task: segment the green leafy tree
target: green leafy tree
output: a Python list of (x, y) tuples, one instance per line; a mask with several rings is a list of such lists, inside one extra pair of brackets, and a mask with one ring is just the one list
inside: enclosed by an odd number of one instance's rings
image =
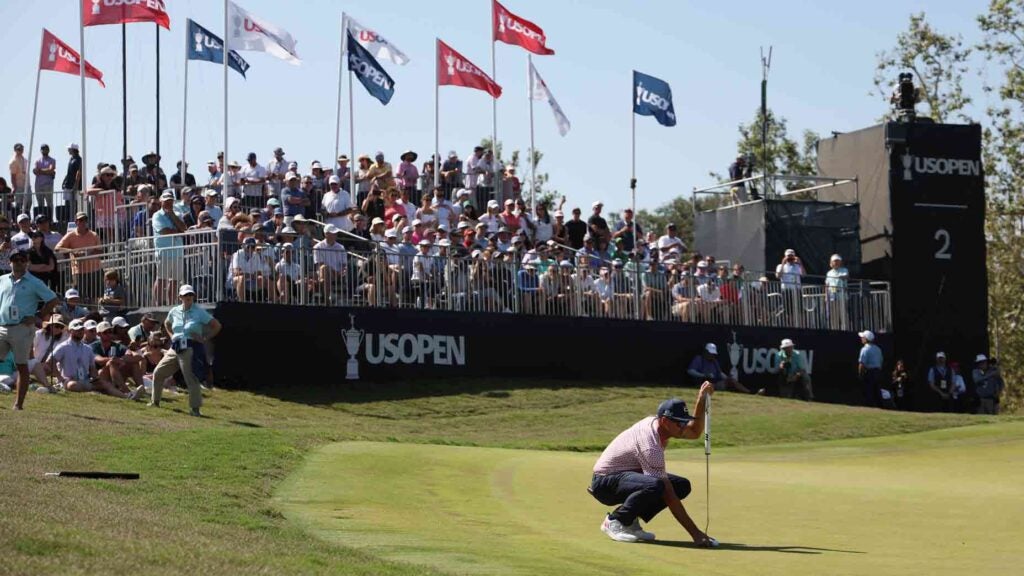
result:
[(899, 73), (910, 71), (920, 92), (920, 102), (927, 108), (926, 115), (938, 122), (971, 121), (964, 112), (965, 107), (973, 100), (964, 93), (961, 80), (968, 72), (972, 47), (964, 45), (961, 35), (946, 35), (935, 30), (926, 20), (925, 13), (910, 14), (908, 28), (897, 35), (895, 48), (878, 53), (874, 81), (874, 85), (878, 95), (888, 104)]
[(1019, 408), (1024, 402), (1024, 283), (1020, 282), (1024, 274), (1024, 152), (1024, 2), (1017, 0), (992, 0), (986, 13), (978, 17), (978, 25), (985, 36), (977, 48), (999, 74), (989, 74), (989, 78), (998, 78), (998, 83), (985, 85), (985, 90), (997, 98), (985, 111), (989, 117), (984, 133), (984, 153), (987, 200), (986, 227), (989, 274), (990, 335), (995, 353), (999, 358), (1007, 388), (1004, 403), (1011, 409)]
[[(787, 120), (774, 114), (770, 108), (767, 112), (767, 156), (762, 138), (762, 119), (764, 118), (759, 107), (752, 121), (738, 126), (740, 137), (737, 143), (737, 155), (742, 155), (751, 159), (754, 170), (769, 174), (804, 175), (813, 175), (817, 174), (816, 150), (819, 135), (808, 129), (803, 133), (801, 143), (793, 139), (788, 134)], [(709, 176), (721, 182), (729, 181), (728, 175), (712, 171)], [(791, 183), (786, 184), (787, 189), (794, 190), (806, 186), (805, 183)], [(725, 201), (721, 197), (718, 201), (703, 199), (712, 207), (716, 207)]]
[[(550, 205), (557, 204), (556, 200), (559, 196), (558, 190), (548, 189), (549, 173), (539, 171), (541, 161), (544, 156), (540, 150), (534, 150), (534, 158), (538, 171), (535, 177), (536, 189), (535, 187), (536, 200), (538, 204), (545, 203)], [(503, 165), (513, 167), (522, 184), (522, 197), (528, 200), (531, 198), (530, 181), (530, 167), (529, 163), (520, 168), (521, 151), (513, 149), (510, 159)], [(502, 161), (503, 144), (500, 140), (495, 148), (495, 157)], [(491, 148), (492, 138), (486, 137), (481, 140), (480, 145), (486, 149)]]

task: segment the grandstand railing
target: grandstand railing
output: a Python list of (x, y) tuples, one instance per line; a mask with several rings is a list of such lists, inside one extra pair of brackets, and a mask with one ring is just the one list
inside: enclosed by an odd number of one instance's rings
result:
[(719, 278), (694, 275), (682, 264), (660, 267), (630, 261), (621, 266), (591, 258), (585, 266), (577, 254), (566, 248), (554, 259), (535, 260), (528, 268), (520, 257), (485, 249), (477, 259), (441, 254), (436, 246), (423, 256), (415, 245), (376, 246), (365, 241), (348, 241), (345, 252), (314, 249), (312, 241), (303, 240), (287, 253), (280, 245), (260, 244), (250, 248), (218, 238), (217, 231), (207, 230), (160, 237), (144, 237), (98, 247), (87, 254), (60, 255), (58, 281), (62, 289), (73, 286), (82, 291), (84, 304), (93, 304), (103, 293), (103, 276), (94, 271), (117, 270), (128, 293), (127, 310), (166, 307), (177, 302), (176, 289), (184, 282), (195, 286), (199, 303), (234, 301), (273, 304), (433, 309), (449, 311), (633, 319), (650, 321), (823, 330), (887, 332), (891, 330), (890, 284), (853, 278), (829, 287), (825, 278), (804, 276), (799, 284), (779, 282), (753, 271), (739, 278)]

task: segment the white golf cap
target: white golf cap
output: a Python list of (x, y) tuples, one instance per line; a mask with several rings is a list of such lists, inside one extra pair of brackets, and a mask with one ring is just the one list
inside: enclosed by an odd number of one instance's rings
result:
[(311, 165), (311, 169), (322, 169), (322, 164), (318, 161), (313, 161)]
[(20, 223), (23, 221), (31, 221), (31, 217), (27, 214), (22, 214), (18, 215), (16, 222)]
[(68, 145), (68, 149), (78, 151), (79, 149), (79, 145), (75, 143), (72, 143)]
[(469, 189), (464, 188), (459, 190), (456, 194), (456, 198), (466, 197), (470, 196), (471, 193)]
[(418, 243), (419, 246), (431, 246), (432, 242), (430, 240), (423, 238), (425, 239), (421, 239)]
[(205, 190), (204, 195), (208, 197), (214, 197), (218, 196), (218, 192), (214, 189), (210, 188), (210, 189)]
[(188, 284), (183, 284), (179, 289), (179, 296), (189, 295), (187, 294), (195, 295), (196, 293), (193, 287)]
[(870, 342), (875, 340), (875, 336), (873, 332), (869, 330), (864, 331), (860, 332), (859, 331), (858, 336), (865, 339)]
[(560, 217), (564, 217), (564, 215), (563, 211), (559, 210), (555, 212), (554, 215), (556, 218)]
[(412, 220), (411, 225), (415, 227), (415, 226), (419, 226), (422, 225), (422, 221), (421, 220), (417, 218)]
[(787, 256), (791, 256), (796, 255), (796, 254), (795, 250), (791, 249), (786, 249), (784, 255)]
[(437, 245), (440, 247), (450, 247), (451, 245), (451, 241), (447, 239), (442, 239), (438, 241)]
[(705, 347), (705, 351), (711, 354), (716, 355), (717, 355), (717, 348), (715, 344), (713, 343), (707, 343)]
[(84, 329), (84, 324), (80, 319), (76, 319), (71, 321), (68, 327), (72, 331)]
[(225, 202), (225, 210), (229, 209), (234, 206), (240, 203), (240, 199), (236, 197), (228, 197)]
[(73, 289), (68, 289), (65, 293), (65, 299), (78, 298), (80, 297), (79, 291), (77, 289), (71, 288)]
[(398, 233), (396, 229), (392, 228), (393, 229), (388, 229), (385, 233), (385, 237), (388, 238), (396, 238), (398, 237)]
[(332, 224), (328, 224), (325, 228), (324, 230), (325, 234), (334, 234), (334, 235), (338, 234), (339, 230), (336, 226)]
[(112, 326), (122, 328), (128, 328), (129, 324), (125, 318), (120, 316), (118, 316), (113, 318), (111, 322)]
[(341, 184), (341, 181), (339, 177), (335, 175), (332, 175), (329, 179), (328, 183), (331, 184)]
[(935, 357), (944, 359), (946, 358), (946, 354), (942, 351), (938, 351), (940, 352), (937, 352)]
[(782, 340), (780, 344), (780, 348), (785, 348), (792, 347), (794, 346), (794, 342), (790, 339), (787, 338)]
[(975, 359), (975, 363), (978, 363), (988, 361), (988, 359), (986, 355), (982, 354), (978, 354)]
[(592, 203), (592, 208), (596, 208), (600, 206), (603, 206), (603, 203), (600, 201), (596, 201)]
[(288, 172), (285, 176), (285, 181), (298, 180), (301, 178), (294, 172)]
[(843, 261), (843, 258), (838, 254), (833, 254), (830, 258), (830, 262), (835, 261)]
[(384, 220), (383, 219), (379, 217), (375, 217), (371, 222), (371, 226), (374, 226), (380, 224), (385, 224)]
[(498, 202), (495, 200), (490, 200), (487, 204), (488, 209), (489, 208), (498, 208), (499, 206)]
[(84, 321), (83, 326), (86, 330), (94, 330), (97, 328), (98, 324), (93, 320), (88, 320)]
[(114, 327), (109, 322), (103, 321), (96, 325), (96, 331), (99, 333), (103, 333), (111, 330)]
[(176, 199), (175, 198), (173, 192), (169, 191), (165, 191), (161, 194), (160, 199), (161, 203), (162, 202), (170, 200), (172, 201)]

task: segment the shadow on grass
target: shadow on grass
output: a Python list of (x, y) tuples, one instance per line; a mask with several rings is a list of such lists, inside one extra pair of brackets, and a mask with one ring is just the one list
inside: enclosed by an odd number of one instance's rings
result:
[(647, 543), (651, 545), (681, 548), (697, 549), (742, 551), (749, 552), (772, 552), (792, 554), (821, 554), (827, 552), (854, 554), (867, 554), (861, 551), (799, 546), (774, 546), (770, 545), (760, 546), (753, 546), (740, 543), (731, 543), (721, 542), (717, 548), (705, 548), (692, 542), (684, 541), (657, 540)]
[[(514, 378), (504, 379), (465, 378), (460, 379), (427, 380), (398, 382), (394, 381), (374, 382), (365, 381), (351, 382), (345, 381), (333, 382), (329, 385), (265, 387), (250, 388), (250, 392), (283, 401), (316, 406), (327, 406), (338, 403), (356, 404), (473, 394), (494, 398), (507, 398), (510, 390), (536, 389), (557, 390), (585, 387), (591, 391), (606, 387), (617, 388), (634, 385), (630, 383), (560, 380), (518, 379)], [(635, 383), (637, 387), (657, 387), (657, 384)]]

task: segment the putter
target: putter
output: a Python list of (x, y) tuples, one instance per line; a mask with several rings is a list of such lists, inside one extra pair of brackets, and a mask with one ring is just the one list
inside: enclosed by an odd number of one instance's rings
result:
[[(706, 521), (704, 533), (707, 535), (710, 522), (710, 465), (711, 443), (711, 435), (710, 431), (711, 423), (711, 396), (706, 394), (705, 399), (704, 445), (706, 460)], [(718, 541), (708, 535), (708, 547), (718, 547)]]

